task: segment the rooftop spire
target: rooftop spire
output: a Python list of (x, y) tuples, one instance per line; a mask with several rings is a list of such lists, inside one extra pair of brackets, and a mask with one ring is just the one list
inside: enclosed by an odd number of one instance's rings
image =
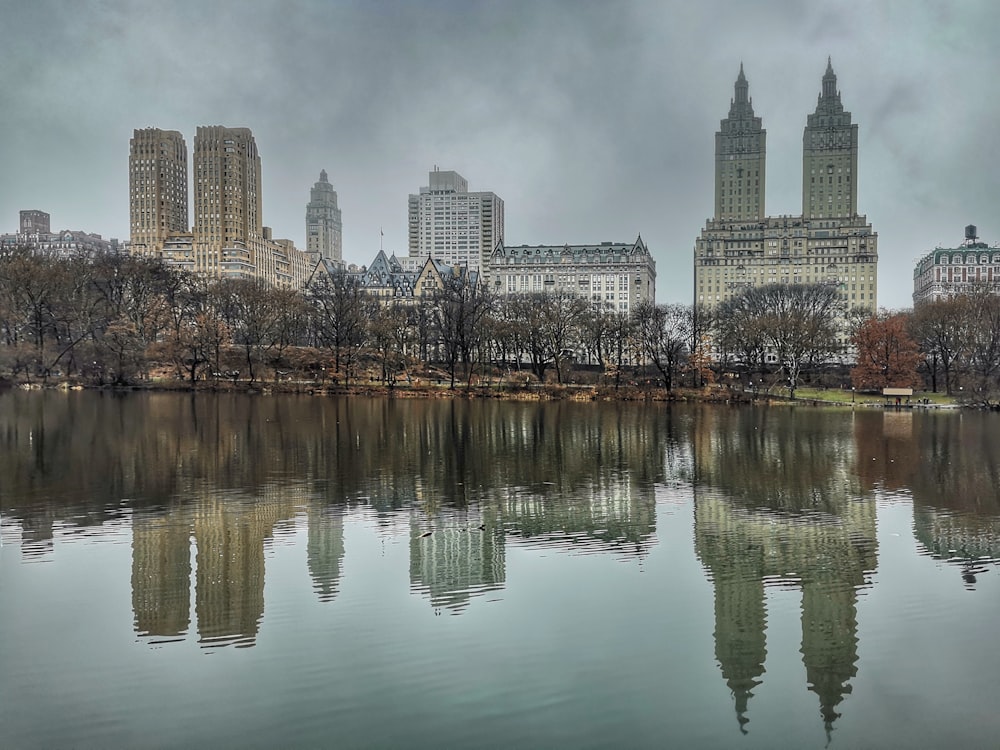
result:
[(828, 55), (828, 65), (822, 81), (822, 98), (833, 98), (837, 96), (837, 78), (832, 67), (832, 60)]
[(320, 177), (320, 182), (324, 183), (328, 182), (328, 176), (326, 170), (324, 169), (325, 170), (321, 170)]
[(743, 65), (741, 61), (740, 70), (735, 85), (735, 103), (740, 104), (748, 102), (748, 83), (744, 73)]

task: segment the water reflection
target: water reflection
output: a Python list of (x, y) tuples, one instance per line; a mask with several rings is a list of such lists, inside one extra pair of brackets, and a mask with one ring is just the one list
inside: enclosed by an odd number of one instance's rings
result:
[(344, 536), (344, 525), (345, 507), (341, 505), (331, 505), (325, 506), (318, 502), (314, 502), (309, 505), (307, 513), (308, 536), (307, 551), (308, 568), (313, 584), (313, 589), (321, 602), (331, 602), (338, 593), (342, 562), (345, 553)]
[(195, 608), (199, 641), (206, 646), (228, 645), (253, 646), (264, 610), (265, 549), (279, 521), (292, 518), (296, 511), (296, 492), (271, 487), (258, 497), (220, 494), (206, 494), (157, 512), (139, 511), (133, 516), (132, 533), (133, 562), (132, 571), (133, 606), (136, 633), (159, 643), (180, 638), (187, 633), (190, 622), (190, 586), (192, 571), (192, 540), (195, 548)]
[(967, 588), (974, 588), (978, 576), (994, 568), (1000, 556), (1000, 447), (996, 443), (996, 415), (977, 413), (947, 413), (933, 420), (915, 418), (911, 412), (858, 414), (855, 432), (859, 448), (859, 474), (866, 489), (883, 488), (890, 491), (904, 491), (912, 498), (914, 535), (922, 552), (957, 568), (960, 579)]
[(555, 404), (549, 405), (352, 399), (208, 397), (150, 394), (122, 397), (93, 394), (9, 394), (0, 434), (0, 470), (12, 479), (0, 489), (5, 521), (19, 524), (24, 558), (51, 551), (55, 528), (68, 523), (99, 524), (128, 511), (132, 526), (133, 565), (132, 582), (136, 634), (157, 644), (185, 638), (194, 629), (202, 646), (253, 646), (264, 614), (265, 550), (280, 523), (305, 526), (308, 573), (319, 601), (336, 600), (345, 554), (344, 527), (356, 507), (374, 511), (378, 533), (410, 536), (410, 587), (437, 609), (461, 613), (474, 598), (504, 588), (507, 541), (568, 551), (609, 552), (626, 557), (645, 554), (655, 541), (654, 485), (664, 480), (663, 454), (671, 429), (662, 429), (656, 414), (632, 407)]
[(409, 569), (400, 566), (404, 597), (417, 596), (438, 613), (463, 614), (508, 594), (507, 561), (525, 550), (632, 560), (650, 556), (658, 541), (656, 493), (668, 487), (691, 496), (693, 549), (714, 590), (714, 658), (732, 697), (738, 728), (749, 732), (754, 695), (767, 680), (768, 649), (776, 651), (768, 599), (777, 587), (799, 593), (798, 649), (806, 684), (798, 689), (819, 709), (818, 722), (831, 733), (859, 676), (858, 602), (879, 566), (875, 499), (893, 497), (912, 504), (914, 538), (922, 551), (956, 568), (955, 584), (974, 588), (1000, 557), (1000, 455), (992, 443), (996, 415), (580, 404), (529, 404), (211, 396), (16, 393), (0, 395), (0, 505), (3, 544), (17, 544), (24, 562), (57, 559), (63, 542), (88, 533), (95, 541), (128, 523), (132, 548), (131, 603), (135, 635), (144, 642), (195, 641), (205, 648), (254, 645), (268, 624), (265, 582), (270, 548), (284, 539), (304, 541), (305, 553), (297, 575), (308, 576), (313, 598), (336, 611), (345, 606), (345, 563), (355, 564), (352, 525), (403, 543)]
[(733, 696), (740, 729), (747, 732), (749, 701), (765, 675), (767, 615), (765, 587), (774, 584), (801, 590), (801, 652), (809, 690), (816, 693), (824, 726), (829, 735), (857, 671), (857, 596), (868, 584), (877, 562), (875, 502), (861, 490), (856, 467), (858, 453), (851, 440), (851, 422), (818, 411), (745, 409), (737, 410), (701, 410), (692, 433), (695, 446), (695, 549), (715, 586), (716, 658)]
[(432, 606), (449, 610), (457, 615), (469, 604), (471, 597), (502, 589), (505, 581), (505, 541), (499, 515), (494, 507), (474, 507), (439, 513), (432, 525), (423, 520), (420, 513), (413, 511), (410, 518), (410, 583), (412, 591), (426, 594)]

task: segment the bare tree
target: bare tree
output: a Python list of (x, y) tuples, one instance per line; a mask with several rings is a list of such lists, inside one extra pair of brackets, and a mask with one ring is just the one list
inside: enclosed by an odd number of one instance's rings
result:
[(312, 310), (312, 328), (317, 344), (328, 349), (333, 356), (334, 376), (337, 380), (343, 376), (345, 384), (349, 384), (357, 357), (365, 341), (367, 323), (371, 319), (376, 303), (365, 295), (355, 277), (343, 271), (330, 274), (317, 274), (306, 289), (306, 298)]
[(227, 326), (234, 344), (242, 349), (250, 383), (254, 384), (258, 373), (256, 366), (262, 362), (265, 354), (275, 346), (278, 340), (279, 322), (283, 313), (280, 291), (270, 286), (261, 279), (223, 279), (210, 288), (210, 296), (216, 313)]
[(643, 356), (649, 360), (659, 373), (665, 387), (670, 391), (673, 387), (677, 374), (686, 354), (691, 335), (692, 319), (687, 307), (677, 304), (655, 306), (647, 301), (639, 304), (634, 310), (633, 316), (637, 339)]
[(380, 367), (382, 382), (391, 387), (396, 384), (399, 372), (404, 368), (407, 360), (406, 353), (413, 337), (413, 327), (410, 317), (411, 307), (399, 304), (379, 306), (369, 326), (369, 341), (372, 352)]
[(732, 363), (741, 367), (751, 378), (756, 374), (762, 375), (766, 368), (766, 356), (768, 344), (762, 312), (756, 305), (756, 300), (744, 293), (722, 303), (716, 311), (715, 318), (715, 341), (719, 354), (720, 366)]
[(582, 322), (590, 307), (587, 301), (579, 297), (561, 294), (543, 293), (540, 300), (541, 308), (542, 337), (546, 342), (558, 383), (564, 383), (567, 368), (575, 360), (575, 351), (582, 339), (581, 332)]
[(591, 308), (581, 316), (580, 327), (581, 341), (591, 358), (602, 365), (605, 375), (613, 378), (615, 389), (620, 387), (622, 374), (628, 355), (633, 332), (632, 318), (626, 313), (615, 309), (609, 304), (598, 308)]
[(485, 286), (466, 272), (460, 272), (456, 272), (443, 279), (443, 287), (437, 291), (433, 299), (432, 311), (441, 354), (450, 378), (450, 387), (455, 388), (457, 365), (460, 360), (466, 365), (469, 385), (473, 374), (474, 354), (481, 351), (480, 343), (485, 332), (484, 322), (492, 309), (492, 297)]
[(966, 296), (968, 328), (968, 367), (972, 390), (984, 404), (991, 405), (1000, 398), (998, 394), (998, 376), (1000, 376), (1000, 299), (991, 287), (976, 288)]
[(826, 284), (771, 284), (757, 287), (750, 287), (721, 307), (719, 313), (719, 326), (725, 330), (730, 344), (737, 350), (743, 340), (745, 353), (756, 357), (762, 353), (761, 346), (773, 354), (787, 381), (792, 399), (803, 369), (821, 365), (840, 350), (838, 339), (838, 318), (843, 306), (837, 287)]
[(934, 392), (938, 391), (938, 372), (943, 373), (945, 392), (952, 395), (956, 365), (961, 365), (961, 360), (968, 347), (968, 336), (967, 301), (965, 297), (957, 297), (924, 302), (915, 307), (911, 321), (911, 333), (921, 348)]

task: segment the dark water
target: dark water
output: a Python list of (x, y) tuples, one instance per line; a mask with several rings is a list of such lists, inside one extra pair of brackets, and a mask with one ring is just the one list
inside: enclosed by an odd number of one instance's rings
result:
[(977, 414), (564, 403), (560, 404), (37, 392), (0, 393), (0, 747), (482, 747), (997, 748), (1000, 744), (998, 624), (1000, 620), (1000, 416)]

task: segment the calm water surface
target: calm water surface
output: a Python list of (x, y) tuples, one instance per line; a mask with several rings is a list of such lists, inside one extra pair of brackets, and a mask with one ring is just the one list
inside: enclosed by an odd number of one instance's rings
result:
[(1000, 620), (1000, 416), (979, 414), (616, 404), (542, 404), (149, 394), (14, 392), (0, 394), (0, 746), (8, 747), (392, 747), (997, 748), (1000, 744), (998, 624)]

